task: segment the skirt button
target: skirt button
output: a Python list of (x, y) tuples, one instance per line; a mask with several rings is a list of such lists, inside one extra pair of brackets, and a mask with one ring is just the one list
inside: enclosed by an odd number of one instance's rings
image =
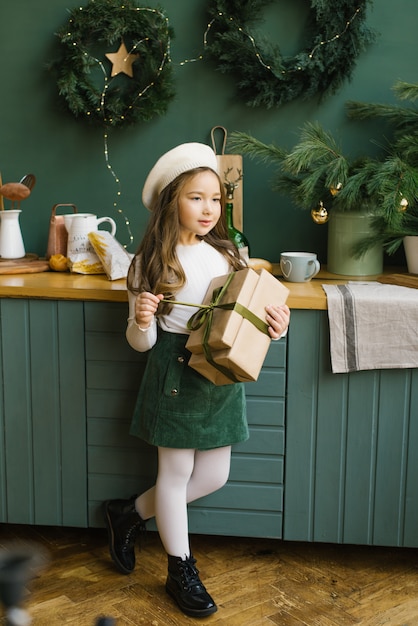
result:
[(175, 388), (174, 387), (171, 391), (171, 395), (174, 396), (178, 395), (178, 390)]
[(179, 363), (183, 363), (185, 359), (184, 358), (183, 356), (179, 356), (177, 359), (177, 360)]

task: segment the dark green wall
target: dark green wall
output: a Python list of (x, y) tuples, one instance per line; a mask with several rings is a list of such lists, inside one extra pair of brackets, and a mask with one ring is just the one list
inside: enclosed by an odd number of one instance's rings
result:
[[(251, 109), (241, 103), (235, 92), (233, 77), (220, 74), (209, 61), (201, 61), (180, 66), (179, 62), (200, 54), (207, 21), (205, 0), (168, 0), (164, 3), (151, 0), (143, 6), (163, 6), (176, 33), (171, 47), (175, 74), (176, 96), (165, 116), (127, 128), (109, 131), (109, 154), (112, 167), (121, 182), (121, 196), (117, 203), (124, 215), (117, 214), (115, 207), (117, 187), (105, 163), (103, 130), (89, 126), (58, 109), (55, 82), (46, 69), (56, 46), (54, 33), (68, 18), (67, 9), (84, 4), (73, 0), (17, 0), (2, 4), (0, 17), (1, 75), (0, 110), (0, 168), (4, 182), (16, 181), (29, 172), (35, 173), (38, 182), (30, 198), (22, 204), (21, 227), (27, 252), (45, 253), (51, 207), (56, 203), (75, 203), (81, 211), (113, 216), (118, 222), (118, 239), (123, 243), (130, 241), (123, 216), (129, 220), (135, 241), (132, 252), (140, 238), (148, 214), (140, 203), (140, 193), (147, 171), (162, 153), (177, 144), (187, 141), (210, 142), (210, 129), (216, 125), (225, 126), (229, 131), (238, 130), (249, 132), (263, 141), (291, 145), (296, 141), (298, 130), (305, 120), (318, 120), (340, 136), (346, 151), (355, 154), (374, 151), (370, 136), (379, 137), (379, 126), (375, 123), (367, 132), (365, 123), (355, 123), (345, 118), (344, 103), (348, 100), (393, 102), (392, 84), (399, 79), (416, 83), (417, 42), (416, 31), (418, 11), (416, 0), (399, 0), (396, 5), (390, 0), (377, 0), (369, 11), (368, 24), (379, 33), (376, 42), (360, 55), (352, 81), (346, 82), (339, 92), (324, 101), (294, 102), (275, 110)], [(288, 199), (269, 191), (270, 170), (244, 158), (244, 213), (245, 231), (252, 245), (252, 255), (277, 260), (283, 249), (306, 249), (319, 252), (321, 261), (326, 262), (326, 227), (314, 225), (309, 216), (291, 205)], [(269, 37), (280, 45), (284, 53), (293, 54), (303, 39), (299, 17), (306, 14), (307, 1), (285, 0), (266, 9), (265, 28), (270, 27)]]

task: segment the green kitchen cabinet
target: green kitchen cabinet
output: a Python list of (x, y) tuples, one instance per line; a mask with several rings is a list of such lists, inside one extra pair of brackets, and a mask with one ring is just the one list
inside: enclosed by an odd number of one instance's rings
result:
[(328, 316), (325, 311), (292, 311), (292, 323), (288, 344), (285, 492), (283, 539), (321, 542), (418, 547), (418, 370), (404, 369), (363, 371), (347, 374), (331, 374)]
[[(418, 547), (418, 454), (418, 370), (363, 371), (350, 374), (331, 374), (328, 319), (326, 310), (293, 310), (288, 337), (272, 343), (258, 381), (246, 384), (250, 440), (233, 447), (230, 479), (224, 488), (190, 505), (190, 532), (197, 533), (280, 538), (285, 540)], [(0, 522), (90, 527), (102, 527), (100, 505), (104, 499), (130, 496), (153, 485), (156, 474), (156, 450), (129, 434), (130, 421), (147, 356), (131, 349), (125, 338), (127, 303), (4, 298), (0, 300)]]
[(14, 299), (0, 299), (0, 370), (1, 374), (0, 403), (0, 521), (23, 524), (87, 526), (87, 479), (85, 414), (84, 306), (82, 302), (72, 302)]
[[(153, 485), (156, 475), (156, 450), (129, 434), (130, 421), (146, 357), (130, 348), (125, 339), (127, 306), (109, 303), (85, 303), (87, 383), (87, 424), (89, 507), (89, 526), (102, 526), (100, 504), (104, 499), (130, 496)], [(246, 384), (246, 390), (250, 438), (247, 442), (234, 446), (229, 481), (223, 489), (190, 505), (190, 532), (228, 535), (281, 537), (283, 505), (286, 340), (272, 343), (258, 381)]]

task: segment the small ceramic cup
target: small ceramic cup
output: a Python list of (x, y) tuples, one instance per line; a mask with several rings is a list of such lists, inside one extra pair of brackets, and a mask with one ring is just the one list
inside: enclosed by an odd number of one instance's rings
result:
[(320, 270), (320, 264), (315, 253), (299, 252), (282, 252), (280, 258), (280, 266), (283, 277), (290, 282), (306, 282), (312, 279)]

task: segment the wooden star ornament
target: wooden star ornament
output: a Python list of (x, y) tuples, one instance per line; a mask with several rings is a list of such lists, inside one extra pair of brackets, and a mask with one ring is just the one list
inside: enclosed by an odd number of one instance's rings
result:
[(133, 78), (133, 70), (132, 65), (138, 58), (139, 54), (134, 54), (128, 53), (127, 49), (123, 40), (117, 52), (113, 53), (106, 53), (105, 56), (110, 60), (112, 64), (112, 68), (111, 75), (113, 77), (120, 73), (124, 73), (129, 77)]

